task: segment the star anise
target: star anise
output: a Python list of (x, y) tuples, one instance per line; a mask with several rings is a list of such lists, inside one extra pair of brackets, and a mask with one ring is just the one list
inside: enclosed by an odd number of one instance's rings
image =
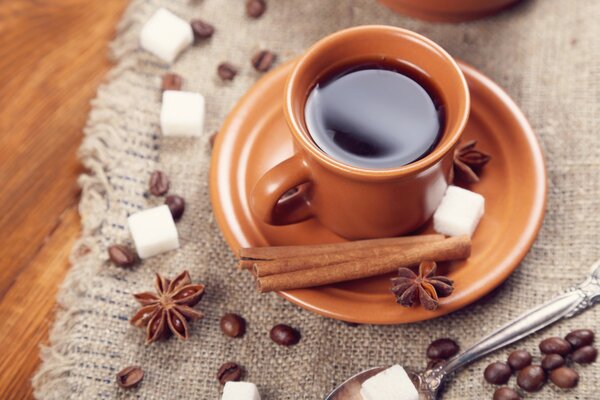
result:
[(478, 172), (490, 161), (491, 157), (490, 155), (475, 148), (477, 141), (475, 140), (470, 140), (463, 145), (459, 145), (455, 151), (454, 156), (454, 161), (452, 174), (452, 178), (456, 177), (468, 183), (475, 183), (479, 181)]
[(437, 267), (436, 263), (432, 261), (422, 261), (419, 266), (419, 275), (415, 274), (410, 268), (399, 268), (397, 277), (391, 279), (392, 283), (392, 291), (396, 296), (398, 304), (409, 308), (418, 302), (427, 310), (433, 310), (437, 309), (439, 302), (439, 298), (449, 296), (453, 291), (453, 281), (445, 276), (435, 276)]
[(146, 292), (134, 294), (135, 299), (142, 305), (141, 309), (133, 316), (130, 323), (138, 327), (146, 327), (147, 334), (146, 345), (163, 338), (168, 338), (172, 333), (182, 340), (189, 338), (189, 330), (188, 321), (203, 318), (203, 313), (192, 308), (200, 301), (204, 293), (205, 286), (201, 284), (192, 284), (188, 271), (184, 271), (171, 281), (157, 273), (155, 280), (156, 293)]

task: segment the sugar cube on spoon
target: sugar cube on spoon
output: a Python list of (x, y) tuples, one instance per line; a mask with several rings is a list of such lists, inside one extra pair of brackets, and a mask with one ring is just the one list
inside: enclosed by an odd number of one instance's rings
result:
[(137, 252), (140, 258), (144, 259), (171, 250), (179, 248), (179, 242), (178, 233), (170, 210), (167, 205), (162, 205), (157, 207), (138, 212), (129, 216), (128, 221), (129, 229), (136, 247)]
[(175, 60), (179, 53), (186, 48), (193, 42), (194, 38), (192, 29), (189, 23), (164, 8), (159, 8), (145, 24), (140, 33), (140, 44), (142, 48), (152, 53), (166, 62), (171, 63)]
[(163, 135), (168, 136), (201, 136), (203, 131), (205, 108), (205, 101), (203, 96), (198, 93), (181, 91), (165, 90), (162, 96), (162, 106), (160, 116), (160, 124)]
[(485, 203), (484, 197), (477, 193), (455, 186), (449, 186), (439, 206), (435, 212), (433, 218), (434, 231), (450, 236), (456, 236), (465, 235), (472, 236), (484, 213)]
[(419, 394), (417, 389), (402, 366), (396, 364), (389, 368), (384, 370), (362, 383), (360, 394), (364, 400), (419, 400)]
[(224, 387), (223, 394), (221, 400), (261, 400), (260, 395), (257, 388), (255, 384), (250, 382), (245, 382), (227, 381)]

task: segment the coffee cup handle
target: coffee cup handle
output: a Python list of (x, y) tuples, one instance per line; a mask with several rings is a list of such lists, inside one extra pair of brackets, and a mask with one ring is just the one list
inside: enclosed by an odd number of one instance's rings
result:
[[(273, 225), (288, 225), (303, 221), (313, 216), (310, 206), (304, 197), (311, 181), (308, 167), (302, 156), (296, 154), (272, 168), (261, 177), (255, 185), (251, 193), (250, 206), (255, 215), (268, 224)], [(295, 194), (281, 198), (287, 193), (294, 188), (298, 188)]]

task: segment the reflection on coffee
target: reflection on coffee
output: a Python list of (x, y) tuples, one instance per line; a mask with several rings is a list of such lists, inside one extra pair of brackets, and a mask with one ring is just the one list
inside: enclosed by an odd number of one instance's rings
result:
[(305, 108), (305, 120), (309, 131), (315, 143), (326, 153), (337, 160), (353, 166), (370, 169), (384, 169), (400, 167), (422, 158), (434, 149), (443, 131), (443, 120), (441, 103), (427, 80), (422, 73), (403, 64), (380, 61), (365, 63), (341, 69), (329, 74), (317, 84), (308, 97)]

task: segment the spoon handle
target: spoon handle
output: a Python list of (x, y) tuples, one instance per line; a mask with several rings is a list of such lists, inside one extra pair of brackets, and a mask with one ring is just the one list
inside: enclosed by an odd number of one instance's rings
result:
[(449, 360), (445, 365), (431, 372), (430, 376), (440, 379), (487, 354), (523, 338), (561, 319), (572, 317), (600, 301), (600, 280), (599, 263), (597, 263), (590, 276), (581, 284), (570, 289), (551, 300), (525, 313), (491, 333), (462, 353)]

